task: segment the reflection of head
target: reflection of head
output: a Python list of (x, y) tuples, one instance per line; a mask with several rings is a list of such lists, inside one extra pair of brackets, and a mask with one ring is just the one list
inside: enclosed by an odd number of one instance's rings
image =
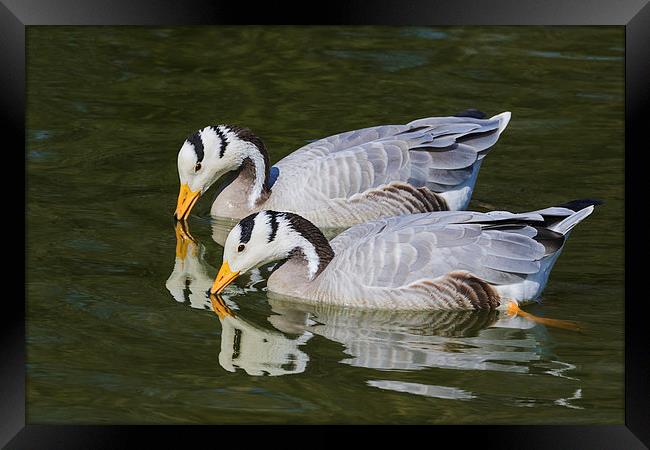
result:
[(210, 299), (213, 309), (216, 313), (222, 325), (221, 341), (221, 351), (219, 355), (220, 365), (226, 370), (234, 372), (236, 367), (244, 370), (250, 375), (269, 375), (274, 376), (295, 373), (300, 373), (305, 370), (309, 357), (298, 348), (309, 340), (311, 333), (301, 333), (297, 339), (291, 339), (276, 331), (266, 329), (236, 316), (225, 303), (221, 297), (212, 295)]
[(166, 287), (177, 302), (186, 303), (193, 308), (202, 309), (209, 309), (209, 304), (207, 295), (212, 283), (212, 279), (209, 273), (212, 271), (211, 267), (205, 263), (203, 259), (205, 251), (205, 247), (200, 243), (194, 240), (184, 237), (177, 233), (177, 245), (176, 256), (173, 269), (166, 283)]
[(222, 319), (221, 348), (219, 356), (219, 363), (226, 370), (234, 372), (236, 368), (240, 368), (250, 375), (264, 375), (277, 376), (304, 372), (310, 357), (300, 349), (311, 337), (311, 333), (305, 333), (296, 339), (291, 339), (278, 332), (265, 329), (233, 316), (228, 316)]

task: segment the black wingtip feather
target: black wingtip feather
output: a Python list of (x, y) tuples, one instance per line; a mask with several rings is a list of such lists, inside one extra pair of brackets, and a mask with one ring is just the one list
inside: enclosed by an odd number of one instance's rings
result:
[(576, 199), (578, 200), (573, 200), (556, 206), (570, 209), (576, 212), (589, 206), (595, 206), (604, 204), (604, 202), (600, 200), (596, 199)]
[(461, 112), (455, 114), (455, 117), (467, 117), (479, 119), (483, 119), (487, 116), (486, 115), (485, 113), (479, 110), (471, 108)]

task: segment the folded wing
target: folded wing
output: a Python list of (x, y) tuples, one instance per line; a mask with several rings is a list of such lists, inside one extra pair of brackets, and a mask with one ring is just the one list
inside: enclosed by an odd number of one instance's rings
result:
[(347, 199), (356, 194), (381, 187), (396, 181), (408, 183), (415, 187), (425, 187), (437, 193), (444, 193), (469, 183), (473, 186), (477, 165), (497, 140), (510, 119), (510, 113), (503, 113), (488, 119), (482, 119), (470, 117), (439, 117), (420, 119), (404, 125), (387, 125), (346, 132), (310, 143), (278, 162), (277, 166), (282, 175), (273, 189), (291, 192), (295, 207), (304, 210), (308, 201), (313, 209), (321, 208), (322, 204), (334, 199)]

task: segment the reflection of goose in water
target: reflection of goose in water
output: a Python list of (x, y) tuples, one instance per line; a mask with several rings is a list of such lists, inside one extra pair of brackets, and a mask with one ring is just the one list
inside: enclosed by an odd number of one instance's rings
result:
[(506, 312), (495, 310), (471, 311), (432, 311), (426, 312), (354, 309), (337, 307), (296, 304), (294, 300), (285, 300), (279, 297), (271, 297), (270, 301), (274, 314), (268, 320), (279, 330), (294, 333), (301, 329), (345, 345), (345, 351), (350, 357), (341, 361), (352, 366), (386, 370), (417, 370), (430, 367), (473, 370), (492, 370), (516, 372), (528, 372), (527, 364), (540, 360), (542, 351), (540, 347), (545, 333), (544, 327), (519, 317), (511, 316)]
[(241, 367), (250, 375), (280, 375), (303, 372), (310, 358), (301, 347), (316, 335), (344, 345), (346, 355), (340, 362), (351, 366), (385, 370), (418, 370), (431, 367), (451, 369), (503, 371), (525, 373), (529, 370), (527, 364), (541, 360), (540, 337), (545, 333), (527, 333), (522, 337), (518, 329), (530, 329), (538, 326), (521, 318), (499, 317), (499, 311), (436, 311), (429, 314), (406, 314), (392, 311), (374, 312), (344, 309), (308, 310), (296, 309), (294, 304), (275, 299), (270, 300), (273, 312), (268, 319), (275, 329), (256, 325), (229, 309), (225, 301), (216, 296), (211, 296), (212, 305), (222, 324), (220, 365), (229, 372)]
[[(225, 308), (225, 303), (216, 296), (211, 296), (214, 310), (219, 315), (223, 328), (219, 362), (225, 370), (233, 371), (237, 367), (244, 369), (248, 375), (286, 375), (305, 372), (309, 360), (317, 359), (316, 355), (308, 353), (304, 345), (315, 336), (344, 345), (345, 355), (337, 362), (351, 366), (377, 370), (382, 379), (368, 379), (365, 384), (378, 389), (448, 400), (468, 401), (482, 396), (482, 391), (460, 389), (456, 375), (450, 373), (436, 378), (448, 386), (395, 379), (400, 371), (417, 371), (430, 368), (464, 371), (493, 371), (517, 374), (545, 374), (568, 380), (573, 397), (551, 399), (555, 405), (581, 409), (574, 401), (580, 399), (580, 380), (569, 375), (576, 366), (555, 359), (549, 348), (545, 327), (502, 311), (433, 311), (423, 314), (388, 311), (355, 310), (334, 307), (316, 308), (310, 305), (298, 310), (294, 301), (277, 298), (268, 299), (274, 313), (267, 318), (277, 331), (254, 325)], [(398, 371), (390, 375), (380, 371)]]

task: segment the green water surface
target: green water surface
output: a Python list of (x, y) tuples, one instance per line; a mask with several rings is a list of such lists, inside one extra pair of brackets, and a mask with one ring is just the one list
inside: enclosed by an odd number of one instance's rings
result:
[[(624, 27), (508, 27), (452, 28), (366, 27), (27, 27), (27, 421), (31, 423), (623, 423), (624, 267), (623, 263), (624, 141)], [(273, 163), (313, 139), (378, 124), (404, 123), (420, 117), (449, 115), (474, 107), (490, 115), (511, 110), (512, 121), (483, 164), (470, 208), (526, 211), (584, 197), (600, 198), (606, 202), (574, 230), (550, 278), (541, 304), (526, 308), (536, 315), (582, 322), (584, 332), (550, 328), (493, 312), (404, 314), (304, 307), (266, 295), (267, 268), (241, 277), (222, 299), (232, 314), (219, 317), (205, 295), (221, 261), (221, 246), (214, 240), (224, 229), (209, 220), (210, 194), (198, 202), (188, 222), (196, 242), (185, 242), (185, 259), (176, 259), (177, 242), (172, 217), (178, 190), (176, 154), (186, 136), (202, 126), (224, 123), (248, 126), (266, 142)]]

